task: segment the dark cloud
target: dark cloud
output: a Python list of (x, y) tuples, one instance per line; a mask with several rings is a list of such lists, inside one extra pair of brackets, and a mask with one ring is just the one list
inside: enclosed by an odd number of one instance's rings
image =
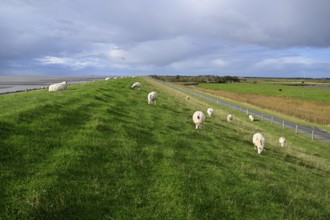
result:
[(58, 69), (62, 68), (73, 74), (80, 74), (89, 71), (100, 73), (134, 71), (146, 72), (155, 71), (173, 73), (187, 72), (202, 73), (206, 72), (240, 74), (280, 74), (289, 76), (293, 73), (298, 74), (309, 72), (329, 73), (329, 65), (330, 31), (327, 23), (330, 19), (330, 0), (280, 0), (273, 2), (258, 0), (247, 1), (243, 0), (175, 0), (163, 1), (143, 0), (139, 1), (129, 0), (78, 0), (72, 1), (60, 0), (56, 1), (38, 0), (5, 0), (0, 2), (0, 74), (11, 72), (15, 74), (23, 69), (33, 72), (33, 70), (53, 74)]

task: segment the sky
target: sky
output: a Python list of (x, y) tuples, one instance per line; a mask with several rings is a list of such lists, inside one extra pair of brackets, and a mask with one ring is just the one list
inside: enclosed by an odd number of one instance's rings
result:
[(0, 75), (55, 75), (100, 75), (104, 76), (125, 75), (220, 75), (267, 77), (306, 77), (317, 78), (330, 77), (330, 0), (172, 0), (13, 0), (0, 0)]

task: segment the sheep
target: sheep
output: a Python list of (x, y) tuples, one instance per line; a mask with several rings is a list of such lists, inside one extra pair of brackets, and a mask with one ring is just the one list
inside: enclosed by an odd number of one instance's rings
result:
[(106, 77), (105, 79), (106, 81), (111, 79), (109, 78), (111, 77)]
[(213, 114), (213, 109), (212, 108), (208, 108), (207, 111), (207, 112), (210, 118)]
[(187, 102), (190, 98), (189, 96), (186, 96), (186, 97)]
[(152, 104), (152, 103), (156, 105), (156, 101), (158, 96), (157, 92), (153, 91), (149, 93), (148, 96), (148, 104)]
[(254, 116), (253, 115), (249, 115), (249, 119), (253, 122), (254, 120)]
[(194, 113), (192, 119), (196, 126), (196, 129), (201, 129), (202, 127), (202, 125), (205, 120), (205, 114), (201, 111), (197, 111), (195, 112)]
[(230, 122), (233, 120), (233, 115), (229, 114), (227, 117), (227, 121)]
[(255, 148), (257, 148), (258, 152), (259, 155), (264, 149), (265, 145), (265, 140), (264, 136), (260, 133), (255, 133), (253, 136), (252, 140)]
[(50, 85), (48, 89), (49, 91), (50, 92), (64, 90), (67, 88), (67, 83), (68, 82), (64, 81), (63, 82)]
[(132, 86), (130, 87), (133, 89), (137, 89), (135, 88), (140, 89), (141, 85), (141, 83), (139, 82), (134, 82)]
[(286, 140), (284, 137), (280, 137), (279, 140), (279, 144), (280, 142), (281, 147), (284, 147)]

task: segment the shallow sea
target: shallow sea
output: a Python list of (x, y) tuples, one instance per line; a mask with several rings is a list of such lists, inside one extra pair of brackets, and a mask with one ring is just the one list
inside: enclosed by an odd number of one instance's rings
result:
[(76, 84), (94, 81), (99, 80), (103, 80), (104, 78), (105, 77), (87, 76), (75, 76), (71, 77), (65, 76), (13, 76), (0, 76), (0, 94), (5, 93), (12, 92), (29, 90), (34, 89), (40, 89), (45, 88), (54, 83), (58, 83), (60, 82), (67, 81), (68, 84)]

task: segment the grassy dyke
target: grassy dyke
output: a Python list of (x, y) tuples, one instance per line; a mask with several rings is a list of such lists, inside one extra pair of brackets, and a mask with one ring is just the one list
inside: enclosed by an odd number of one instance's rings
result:
[[(141, 91), (129, 89), (134, 79), (127, 78), (110, 81), (102, 81), (70, 86), (68, 90), (50, 94), (46, 90), (0, 96), (1, 109), (0, 118), (0, 219), (57, 219), (61, 218), (90, 219), (260, 219), (278, 218), (299, 219), (328, 219), (330, 215), (329, 196), (330, 153), (326, 143), (294, 135), (292, 131), (267, 124), (263, 121), (249, 122), (243, 113), (235, 112), (233, 123), (226, 123), (225, 116), (232, 110), (192, 97), (189, 101), (185, 100), (185, 94), (162, 85), (148, 78), (138, 78), (142, 83)], [(215, 111), (214, 117), (207, 118), (201, 130), (196, 131), (192, 122), (192, 115), (195, 110), (206, 110), (211, 105)], [(251, 141), (252, 135), (257, 131), (261, 131), (267, 139), (266, 152), (259, 156), (253, 148)], [(159, 97), (156, 106), (147, 104), (147, 94), (153, 90), (158, 91)], [(287, 147), (281, 148), (278, 144), (278, 138), (282, 135), (287, 136)]]

